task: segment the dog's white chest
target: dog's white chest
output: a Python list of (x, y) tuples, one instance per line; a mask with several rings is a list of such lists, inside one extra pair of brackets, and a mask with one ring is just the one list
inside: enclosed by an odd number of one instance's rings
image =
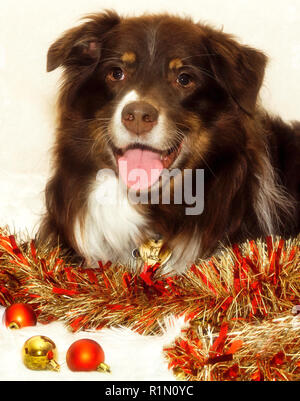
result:
[(89, 263), (97, 262), (99, 260), (104, 262), (108, 261), (126, 263), (130, 261), (132, 251), (137, 245), (146, 224), (145, 218), (130, 204), (126, 195), (126, 191), (122, 189), (116, 176), (111, 172), (106, 175), (102, 172), (98, 176), (95, 182), (92, 186), (88, 201), (84, 219), (81, 223), (77, 220), (75, 226), (75, 236), (78, 248), (81, 254), (84, 255)]
[[(107, 177), (102, 173), (92, 185), (84, 217), (81, 223), (78, 218), (74, 228), (77, 251), (85, 258), (88, 265), (98, 267), (98, 261), (106, 262), (110, 261), (114, 263), (121, 263), (136, 270), (137, 262), (132, 256), (132, 251), (141, 245), (144, 237), (153, 238), (154, 233), (147, 228), (147, 222), (145, 217), (129, 202), (126, 191), (120, 186), (117, 177), (109, 171)], [(201, 242), (198, 235), (194, 234), (188, 242), (182, 242), (181, 246), (178, 243), (174, 249), (171, 243), (172, 255), (164, 269), (166, 273), (170, 271), (182, 272), (195, 261), (199, 253)]]

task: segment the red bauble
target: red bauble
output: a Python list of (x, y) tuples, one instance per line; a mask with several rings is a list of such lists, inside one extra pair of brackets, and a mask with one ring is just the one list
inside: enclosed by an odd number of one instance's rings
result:
[(11, 329), (19, 329), (25, 327), (31, 326), (35, 326), (37, 322), (37, 319), (34, 311), (31, 306), (27, 304), (23, 304), (19, 303), (20, 304), (14, 304), (7, 308), (6, 309), (3, 316), (3, 321), (6, 326)]
[(75, 371), (90, 371), (103, 370), (102, 366), (104, 363), (105, 357), (104, 352), (101, 346), (96, 342), (92, 340), (88, 339), (83, 339), (77, 341), (71, 345), (67, 353), (66, 358), (67, 364), (70, 370)]

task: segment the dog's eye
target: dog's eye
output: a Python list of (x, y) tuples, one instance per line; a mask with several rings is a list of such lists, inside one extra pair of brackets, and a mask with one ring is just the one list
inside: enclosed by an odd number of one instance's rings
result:
[(107, 76), (108, 79), (114, 82), (119, 81), (121, 81), (125, 79), (125, 74), (123, 70), (119, 67), (114, 67)]
[(177, 79), (177, 84), (179, 84), (181, 86), (186, 88), (192, 86), (193, 82), (193, 81), (192, 77), (189, 74), (183, 73), (179, 75)]

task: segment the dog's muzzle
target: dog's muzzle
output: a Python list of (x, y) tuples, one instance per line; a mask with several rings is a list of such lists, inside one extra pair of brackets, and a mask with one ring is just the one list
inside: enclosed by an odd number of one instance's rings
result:
[(128, 104), (124, 107), (121, 116), (122, 122), (126, 129), (134, 135), (141, 136), (151, 131), (158, 121), (159, 112), (155, 107), (148, 103), (143, 101), (137, 101)]

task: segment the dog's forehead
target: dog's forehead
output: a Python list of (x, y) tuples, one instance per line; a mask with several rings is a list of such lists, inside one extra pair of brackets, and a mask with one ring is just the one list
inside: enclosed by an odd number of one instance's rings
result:
[(157, 57), (162, 58), (178, 59), (191, 55), (197, 48), (200, 38), (200, 28), (191, 22), (175, 18), (151, 18), (146, 19), (140, 18), (132, 19), (124, 20), (112, 34), (109, 40), (111, 48), (119, 53), (127, 62), (135, 62), (138, 56), (154, 61)]

